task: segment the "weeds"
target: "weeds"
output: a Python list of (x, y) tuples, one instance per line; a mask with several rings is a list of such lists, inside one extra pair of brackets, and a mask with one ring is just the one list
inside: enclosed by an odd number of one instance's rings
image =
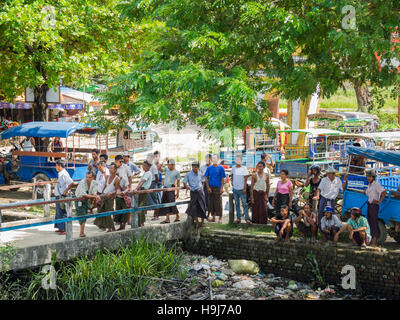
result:
[[(312, 271), (315, 277), (315, 280), (319, 286), (326, 287), (326, 283), (324, 277), (325, 277), (325, 273), (322, 273), (320, 270), (318, 262), (313, 252), (309, 252), (306, 257), (310, 265), (311, 265)], [(329, 268), (329, 264), (328, 262), (327, 268)]]
[(41, 287), (41, 282), (44, 274), (33, 273), (27, 292), (28, 299), (86, 300), (133, 299), (142, 299), (147, 297), (147, 289), (156, 286), (162, 279), (181, 278), (186, 277), (186, 271), (180, 267), (184, 259), (183, 255), (177, 252), (177, 247), (168, 248), (162, 243), (142, 239), (132, 241), (130, 245), (122, 247), (116, 254), (107, 250), (103, 251), (99, 250), (93, 258), (83, 257), (77, 259), (71, 263), (60, 263), (56, 276), (57, 290), (46, 290)]

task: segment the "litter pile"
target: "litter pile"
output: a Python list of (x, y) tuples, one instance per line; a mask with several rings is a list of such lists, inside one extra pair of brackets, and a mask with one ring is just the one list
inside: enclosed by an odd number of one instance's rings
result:
[[(167, 294), (168, 290), (164, 287), (163, 295), (157, 295), (153, 298), (159, 299), (164, 298), (168, 299), (213, 300), (290, 300), (327, 300), (360, 299), (359, 296), (350, 293), (346, 294), (340, 293), (336, 287), (331, 285), (323, 289), (319, 288), (313, 290), (310, 285), (302, 283), (270, 274), (263, 273), (255, 262), (246, 260), (229, 260), (227, 261), (219, 260), (212, 256), (206, 257), (198, 255), (188, 255), (186, 258), (186, 266), (182, 266), (187, 272), (186, 285), (180, 285), (179, 294)], [(175, 287), (174, 292), (176, 293), (178, 289)]]

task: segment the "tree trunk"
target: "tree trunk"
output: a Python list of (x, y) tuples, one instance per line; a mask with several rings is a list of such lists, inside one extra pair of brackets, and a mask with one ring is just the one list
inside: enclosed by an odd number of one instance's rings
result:
[(34, 88), (34, 102), (32, 108), (33, 106), (33, 121), (47, 121), (46, 113), (47, 105), (46, 98), (46, 94), (49, 88), (46, 84), (42, 85)]
[(371, 99), (368, 87), (365, 83), (361, 83), (357, 80), (355, 80), (354, 83), (354, 87), (356, 95), (358, 107), (358, 111), (361, 112), (368, 112), (368, 108), (370, 107), (371, 103)]

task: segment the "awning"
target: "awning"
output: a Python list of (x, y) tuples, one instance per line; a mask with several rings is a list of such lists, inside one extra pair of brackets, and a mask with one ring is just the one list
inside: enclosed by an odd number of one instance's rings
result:
[[(0, 102), (0, 109), (32, 109), (32, 103), (12, 103)], [(51, 109), (74, 110), (82, 110), (83, 108), (83, 104), (48, 104), (48, 108)]]
[(391, 164), (396, 166), (400, 166), (400, 152), (396, 151), (383, 150), (379, 150), (366, 148), (350, 146), (347, 151), (349, 155), (357, 155), (366, 157), (366, 158), (374, 160)]
[(82, 110), (83, 108), (83, 104), (48, 104), (48, 108), (51, 109), (55, 109), (72, 110)]
[(81, 129), (89, 127), (87, 124), (74, 122), (30, 122), (22, 124), (16, 127), (11, 128), (1, 133), (1, 139), (7, 139), (18, 136), (34, 137), (38, 137), (42, 138), (47, 137), (55, 137), (66, 138), (70, 135)]
[(32, 104), (30, 103), (12, 103), (0, 102), (0, 109), (30, 109), (32, 108)]

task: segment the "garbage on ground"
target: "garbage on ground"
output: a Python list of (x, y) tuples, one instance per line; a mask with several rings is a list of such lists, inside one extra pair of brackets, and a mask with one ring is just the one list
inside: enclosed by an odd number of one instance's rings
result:
[[(334, 285), (331, 284), (325, 287), (316, 289), (312, 289), (310, 284), (304, 283), (278, 276), (271, 273), (265, 273), (261, 270), (256, 262), (248, 260), (222, 260), (212, 256), (188, 255), (185, 259), (186, 280), (183, 283), (178, 281), (175, 287), (171, 282), (164, 282), (164, 287), (155, 296), (153, 291), (153, 298), (183, 299), (198, 300), (203, 300), (210, 299), (210, 289), (212, 299), (219, 300), (306, 300), (319, 300), (326, 299), (331, 300), (354, 299), (360, 299), (354, 294), (350, 295), (344, 293), (340, 294)], [(172, 289), (168, 294), (168, 285)], [(209, 280), (211, 278), (211, 289)]]
[(246, 260), (242, 259), (243, 260), (228, 260), (229, 265), (230, 267), (235, 273), (240, 274), (249, 274), (254, 275), (259, 273), (260, 269), (258, 265), (258, 264), (253, 261)]

